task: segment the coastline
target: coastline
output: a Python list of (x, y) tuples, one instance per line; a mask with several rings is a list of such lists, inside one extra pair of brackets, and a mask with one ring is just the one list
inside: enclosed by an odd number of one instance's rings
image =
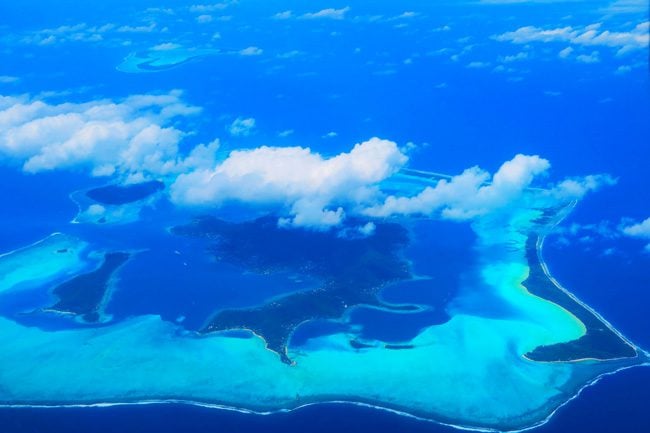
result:
[(58, 231), (51, 233), (45, 237), (38, 240), (28, 245), (19, 247), (4, 253), (0, 253), (0, 259), (11, 255), (31, 248), (45, 242), (49, 239), (53, 237), (63, 235), (63, 233)]
[[(578, 202), (572, 200), (570, 204), (561, 209), (551, 218), (551, 224), (545, 224), (536, 236), (535, 245), (535, 257), (546, 279), (559, 291), (587, 313), (588, 317), (584, 318), (580, 311), (573, 311), (568, 305), (562, 305), (561, 299), (547, 299), (539, 293), (534, 293), (534, 287), (527, 285), (531, 275), (522, 283), (532, 296), (537, 296), (562, 308), (586, 326), (585, 333), (580, 339), (568, 342), (539, 347), (534, 350), (523, 355), (525, 359), (536, 362), (555, 363), (575, 363), (592, 360), (597, 361), (612, 361), (638, 358), (644, 353), (647, 358), (647, 353), (635, 345), (594, 309), (581, 300), (574, 294), (561, 285), (552, 275), (543, 257), (543, 246), (546, 238), (558, 224), (562, 222), (573, 210)], [(579, 358), (556, 360), (535, 359), (529, 356), (539, 349), (557, 347), (576, 342), (589, 335), (590, 327), (584, 320), (593, 318), (619, 339), (624, 344), (634, 351), (634, 356), (621, 356), (607, 357), (587, 356)], [(532, 275), (533, 265), (528, 257), (529, 269)]]
[(281, 408), (274, 410), (259, 410), (220, 403), (213, 403), (195, 400), (178, 398), (160, 399), (144, 399), (133, 401), (102, 401), (83, 403), (50, 404), (42, 403), (38, 404), (22, 403), (12, 404), (0, 403), (0, 408), (16, 409), (23, 408), (32, 408), (54, 410), (61, 408), (99, 408), (147, 405), (163, 405), (174, 404), (194, 406), (210, 409), (236, 412), (259, 416), (269, 416), (296, 411), (313, 406), (333, 404), (359, 406), (382, 411), (424, 422), (452, 428), (456, 430), (489, 433), (517, 433), (530, 431), (541, 427), (551, 421), (560, 410), (578, 398), (584, 390), (595, 385), (604, 378), (626, 370), (641, 367), (650, 367), (650, 360), (641, 364), (626, 366), (599, 375), (577, 390), (573, 396), (557, 406), (544, 418), (533, 424), (521, 428), (507, 429), (473, 426), (439, 420), (432, 417), (421, 416), (402, 410), (375, 403), (338, 399), (325, 400), (304, 403), (290, 408)]
[[(258, 410), (225, 404), (175, 398), (149, 399), (140, 399), (132, 401), (124, 401), (108, 402), (104, 401), (84, 403), (58, 404), (31, 404), (27, 403), (7, 404), (0, 404), (0, 407), (15, 408), (23, 407), (44, 408), (83, 407), (98, 407), (148, 404), (185, 404), (217, 409), (230, 410), (246, 413), (265, 415), (287, 412), (314, 405), (335, 403), (357, 405), (381, 410), (424, 421), (468, 431), (494, 432), (503, 431), (515, 432), (531, 430), (547, 423), (558, 410), (579, 396), (583, 389), (595, 384), (602, 378), (633, 367), (638, 365), (627, 365), (597, 375), (578, 388), (574, 395), (567, 399), (551, 399), (548, 408), (550, 412), (541, 420), (521, 428), (511, 428), (507, 429), (487, 427), (478, 427), (447, 421), (442, 417), (437, 417), (433, 414), (429, 416), (410, 412), (406, 409), (393, 407), (384, 402), (346, 400), (336, 396), (328, 397), (324, 396), (308, 398), (314, 400), (299, 404), (294, 407), (282, 408), (275, 410)], [(535, 245), (548, 278), (564, 292), (602, 320), (613, 331), (621, 335), (616, 329), (591, 308), (587, 306), (570, 292), (559, 285), (551, 275), (546, 265), (541, 259), (541, 255), (543, 247), (543, 237)], [(639, 349), (639, 353), (645, 355), (643, 362), (637, 366), (648, 366), (647, 352)], [(535, 413), (548, 412), (541, 409)], [(617, 361), (612, 358), (607, 361)], [(626, 340), (633, 347), (637, 348)]]

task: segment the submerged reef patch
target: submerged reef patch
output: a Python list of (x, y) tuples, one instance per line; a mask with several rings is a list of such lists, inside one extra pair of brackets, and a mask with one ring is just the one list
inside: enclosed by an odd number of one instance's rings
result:
[(221, 53), (221, 51), (216, 49), (202, 48), (187, 48), (180, 46), (169, 49), (161, 50), (156, 48), (130, 53), (117, 68), (118, 71), (128, 73), (137, 73), (158, 72), (170, 69), (204, 57)]

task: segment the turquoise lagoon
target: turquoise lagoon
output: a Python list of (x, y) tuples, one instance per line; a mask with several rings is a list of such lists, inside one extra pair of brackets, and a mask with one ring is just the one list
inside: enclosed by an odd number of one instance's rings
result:
[[(201, 333), (183, 326), (183, 317), (171, 322), (156, 314), (136, 315), (95, 325), (76, 322), (66, 329), (16, 320), (18, 313), (0, 316), (0, 404), (8, 406), (44, 406), (182, 402), (261, 413), (289, 410), (311, 404), (334, 401), (369, 405), (467, 429), (508, 431), (526, 429), (543, 423), (561, 406), (604, 375), (650, 362), (648, 354), (628, 341), (595, 312), (589, 310), (601, 328), (617, 338), (618, 347), (588, 347), (595, 355), (571, 359), (571, 345), (592, 331), (566, 307), (532, 294), (534, 281), (526, 281), (535, 262), (547, 270), (540, 254), (545, 234), (576, 204), (558, 205), (541, 190), (530, 190), (514, 205), (472, 222), (473, 241), (466, 251), (469, 261), (457, 288), (443, 307), (449, 320), (421, 327), (413, 338), (400, 342), (400, 350), (385, 342), (365, 340), (359, 345), (353, 328), (316, 333), (300, 344), (288, 344), (287, 353), (292, 363), (282, 362), (278, 353), (266, 347), (263, 335), (228, 331)], [(99, 266), (97, 258), (109, 248), (96, 242), (95, 233), (116, 228), (78, 218), (74, 235), (55, 234), (35, 244), (0, 256), (0, 302), (27, 289), (49, 296), (59, 283)], [(403, 191), (420, 187), (438, 177), (404, 172), (389, 181), (384, 187)], [(191, 258), (173, 250), (178, 239), (166, 230), (171, 221), (154, 221), (172, 255), (181, 257), (187, 267), (192, 267)], [(564, 360), (550, 362), (534, 360), (528, 355), (540, 346), (562, 347)], [(416, 219), (390, 221), (409, 228), (412, 237), (423, 224), (437, 236), (437, 223)], [(133, 249), (126, 231), (112, 233), (111, 248)], [(408, 247), (404, 256), (419, 273), (426, 272), (427, 261), (437, 256), (409, 257)], [(138, 269), (138, 253), (123, 266), (130, 272), (164, 272), (164, 266)], [(195, 257), (213, 257), (207, 241), (192, 241)], [(119, 269), (111, 279), (111, 289), (122, 294), (135, 288), (122, 283)], [(428, 290), (436, 290), (436, 276), (411, 273)], [(585, 306), (546, 274), (556, 290), (569, 296), (577, 306)], [(278, 302), (295, 292), (288, 291), (261, 302)], [(531, 235), (538, 238), (533, 257), (528, 247)], [(351, 304), (338, 321), (348, 321), (351, 309), (360, 307)], [(39, 314), (37, 306), (20, 314)], [(299, 281), (300, 275), (290, 275), (285, 281)], [(242, 266), (242, 276), (255, 272)], [(111, 308), (110, 292), (105, 303)], [(129, 230), (126, 220), (120, 230)], [(410, 314), (407, 309), (393, 314)]]
[(172, 45), (163, 49), (154, 47), (146, 50), (133, 52), (126, 56), (122, 62), (117, 67), (117, 71), (128, 73), (138, 73), (157, 72), (173, 68), (204, 57), (218, 54), (222, 51), (211, 48), (188, 48)]

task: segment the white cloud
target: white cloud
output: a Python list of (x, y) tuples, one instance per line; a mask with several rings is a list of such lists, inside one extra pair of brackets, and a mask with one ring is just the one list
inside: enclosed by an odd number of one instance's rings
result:
[(481, 69), (490, 66), (490, 63), (486, 62), (478, 61), (473, 61), (467, 64), (467, 68), (476, 69)]
[[(179, 116), (188, 116), (198, 113), (200, 109), (182, 102), (178, 90), (167, 94), (155, 95), (133, 95), (121, 101), (99, 100), (80, 103), (50, 104), (41, 100), (34, 100), (27, 97), (0, 97), (0, 155), (21, 164), (24, 171), (35, 172), (82, 166), (96, 176), (118, 175), (124, 178), (143, 175), (164, 176), (195, 165), (201, 162), (196, 159), (185, 161), (179, 153), (178, 145), (185, 134), (170, 123)], [(206, 163), (211, 163), (208, 157)]]
[(344, 19), (350, 8), (348, 7), (338, 9), (332, 8), (328, 8), (320, 10), (316, 12), (305, 13), (301, 15), (295, 15), (293, 11), (289, 10), (282, 11), (277, 13), (272, 16), (273, 19), (282, 20), (286, 20), (294, 18), (303, 19), (329, 19), (340, 20)]
[(369, 216), (384, 217), (394, 215), (409, 215), (413, 214), (430, 215), (440, 214), (444, 218), (456, 220), (466, 220), (489, 213), (493, 210), (510, 204), (519, 197), (535, 178), (546, 171), (550, 166), (548, 161), (537, 156), (529, 156), (519, 154), (509, 161), (505, 162), (493, 176), (478, 167), (469, 168), (462, 173), (449, 179), (442, 179), (433, 187), (427, 187), (417, 195), (410, 197), (389, 196), (382, 204), (368, 208), (365, 212)]
[(596, 191), (605, 186), (611, 186), (617, 184), (617, 179), (607, 174), (599, 174), (597, 175), (590, 175), (578, 178), (571, 178), (563, 180), (551, 189), (547, 191), (547, 195), (551, 196), (559, 200), (576, 200), (581, 198), (589, 192)]
[(527, 52), (522, 51), (516, 54), (502, 57), (501, 60), (505, 63), (510, 63), (518, 61), (525, 60), (529, 57)]
[(98, 42), (103, 40), (106, 33), (115, 29), (115, 25), (111, 24), (107, 24), (100, 26), (89, 26), (85, 23), (80, 23), (75, 25), (67, 25), (30, 32), (20, 40), (24, 43), (45, 46), (65, 42)]
[(505, 65), (501, 64), (499, 64), (492, 69), (493, 72), (500, 73), (513, 73), (518, 71), (515, 68), (511, 67), (506, 67)]
[(234, 120), (228, 129), (229, 133), (233, 136), (237, 137), (250, 136), (255, 128), (256, 122), (254, 118), (245, 118), (239, 117)]
[(276, 56), (279, 59), (289, 59), (297, 57), (305, 54), (305, 52), (298, 50), (292, 50), (285, 52), (281, 53)]
[(154, 31), (156, 27), (156, 23), (153, 22), (148, 25), (133, 26), (127, 25), (122, 26), (117, 29), (117, 32), (124, 33), (150, 33)]
[(623, 54), (632, 51), (647, 48), (650, 39), (648, 34), (649, 22), (645, 21), (636, 25), (632, 30), (619, 32), (606, 30), (600, 30), (600, 23), (580, 28), (569, 26), (559, 28), (547, 29), (531, 26), (522, 27), (514, 31), (492, 37), (499, 41), (506, 41), (518, 44), (524, 44), (534, 42), (542, 42), (546, 43), (555, 42), (569, 43), (581, 46), (600, 46), (618, 49), (618, 54)]
[(574, 50), (572, 47), (567, 47), (563, 49), (558, 53), (559, 58), (560, 57), (563, 58), (567, 58), (571, 55)]
[(420, 14), (418, 12), (410, 11), (406, 11), (404, 12), (395, 18), (402, 19), (407, 19), (416, 17)]
[(293, 13), (291, 10), (287, 10), (285, 11), (276, 13), (273, 16), (274, 19), (284, 20), (289, 19), (293, 17)]
[(168, 51), (180, 48), (182, 46), (176, 43), (166, 42), (168, 43), (163, 43), (156, 45), (155, 46), (151, 48), (151, 50), (156, 51)]
[(213, 21), (213, 16), (208, 14), (203, 14), (196, 17), (196, 19), (197, 23), (201, 24), (208, 23)]
[[(478, 217), (513, 204), (518, 200), (535, 179), (545, 174), (550, 167), (550, 162), (537, 156), (529, 156), (519, 154), (509, 161), (505, 162), (493, 176), (478, 167), (469, 168), (459, 175), (440, 180), (435, 186), (427, 187), (418, 194), (410, 197), (398, 196), (389, 196), (382, 203), (368, 208), (363, 211), (367, 216), (384, 217), (395, 215), (416, 215), (437, 216), (453, 220), (466, 220)], [(582, 198), (586, 194), (603, 186), (615, 184), (616, 180), (607, 175), (592, 175), (581, 178), (567, 179), (547, 190), (540, 191), (541, 196), (547, 197), (554, 203), (561, 203)]]
[(278, 133), (278, 137), (284, 138), (289, 136), (293, 134), (295, 131), (292, 129), (288, 129), (286, 130), (281, 131)]
[[(650, 240), (650, 217), (639, 223), (634, 223), (629, 225), (625, 225), (621, 227), (621, 231), (627, 236), (646, 240)], [(645, 252), (650, 253), (650, 243), (647, 243), (644, 249)]]
[(306, 13), (300, 16), (300, 18), (305, 19), (334, 19), (339, 20), (344, 19), (346, 15), (349, 11), (351, 7), (345, 7), (340, 9), (330, 8), (323, 9), (317, 12), (310, 13)]
[(647, 0), (617, 0), (608, 6), (602, 9), (603, 12), (611, 14), (617, 14), (648, 13), (648, 4)]
[(641, 222), (625, 226), (622, 228), (622, 232), (627, 236), (639, 238), (644, 239), (650, 239), (650, 217)]
[(374, 233), (376, 229), (376, 225), (372, 222), (369, 222), (364, 225), (359, 227), (358, 230), (362, 235), (366, 236), (370, 236)]
[[(159, 27), (156, 21), (146, 20), (124, 25), (113, 23), (108, 23), (91, 26), (84, 22), (72, 25), (65, 25), (57, 27), (26, 31), (20, 35), (18, 39), (21, 43), (45, 46), (51, 46), (66, 43), (76, 43), (80, 42), (89, 43), (101, 43), (112, 46), (118, 45), (129, 45), (133, 42), (132, 37), (134, 33), (138, 33), (142, 34), (155, 32), (164, 33), (168, 31), (167, 27)], [(161, 9), (157, 11), (164, 13)]]
[(354, 225), (350, 224), (346, 226), (340, 228), (337, 232), (337, 236), (341, 238), (350, 239), (357, 239), (366, 238), (371, 236), (375, 234), (376, 230), (376, 224), (371, 221), (367, 222), (367, 223), (359, 225)]
[(320, 230), (326, 230), (331, 227), (340, 225), (344, 218), (345, 214), (342, 207), (337, 207), (334, 211), (324, 208), (327, 203), (321, 200), (305, 199), (301, 199), (292, 204), (291, 211), (292, 217), (283, 217), (278, 220), (279, 227), (305, 227)]
[[(223, 160), (217, 161), (218, 140), (180, 153), (179, 144), (186, 134), (176, 126), (178, 118), (197, 114), (201, 109), (182, 102), (180, 91), (157, 95), (134, 95), (119, 101), (97, 100), (80, 103), (55, 104), (27, 97), (0, 97), (0, 156), (20, 164), (28, 172), (81, 167), (96, 176), (114, 176), (121, 180), (132, 181), (153, 177), (166, 177), (171, 183), (170, 193), (173, 201), (180, 205), (216, 206), (232, 200), (273, 210), (284, 209), (278, 224), (323, 229), (338, 225), (349, 215), (379, 217), (398, 215), (423, 214), (458, 220), (471, 219), (505, 207), (519, 200), (526, 188), (549, 169), (548, 161), (537, 156), (519, 155), (502, 165), (494, 175), (476, 167), (465, 170), (462, 174), (442, 180), (412, 196), (387, 196), (381, 189), (381, 182), (394, 174), (407, 163), (405, 151), (392, 141), (375, 138), (355, 145), (352, 150), (328, 158), (305, 147), (259, 147), (254, 149), (233, 151)], [(580, 198), (588, 192), (616, 181), (606, 174), (566, 180), (539, 194), (545, 195), (552, 203)], [(239, 117), (227, 129), (234, 136), (248, 136), (255, 127), (255, 119)], [(375, 225), (361, 225), (357, 235), (371, 236)]]
[(174, 15), (175, 11), (171, 8), (150, 7), (146, 9), (145, 8), (145, 12), (153, 14)]
[(579, 62), (584, 63), (596, 63), (600, 62), (600, 58), (599, 53), (598, 51), (594, 51), (590, 54), (583, 54), (576, 56), (576, 60)]
[(232, 4), (236, 2), (230, 2), (224, 2), (212, 4), (199, 4), (191, 5), (189, 9), (191, 13), (192, 12), (202, 14), (213, 12), (220, 11), (225, 9)]
[(225, 160), (212, 169), (200, 169), (181, 175), (171, 187), (171, 196), (173, 201), (180, 204), (216, 206), (230, 199), (250, 203), (267, 203), (286, 206), (289, 216), (280, 220), (281, 224), (287, 226), (306, 226), (316, 228), (324, 228), (339, 224), (345, 215), (344, 206), (348, 205), (351, 210), (368, 203), (372, 203), (379, 192), (377, 184), (392, 175), (406, 163), (407, 158), (394, 142), (374, 138), (357, 145), (349, 152), (327, 158), (307, 148), (299, 147), (262, 147), (250, 150), (233, 151)]
[(243, 56), (257, 56), (263, 54), (263, 50), (261, 48), (254, 46), (250, 46), (248, 47), (243, 49), (239, 51), (239, 54)]
[(104, 206), (97, 204), (93, 204), (88, 207), (88, 208), (86, 212), (88, 215), (95, 216), (99, 216), (105, 213), (106, 210)]

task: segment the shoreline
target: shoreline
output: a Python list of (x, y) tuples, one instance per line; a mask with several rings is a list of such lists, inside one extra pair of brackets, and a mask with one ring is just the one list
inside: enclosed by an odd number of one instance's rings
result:
[(258, 410), (249, 408), (233, 406), (221, 403), (211, 403), (203, 401), (177, 398), (161, 399), (144, 399), (133, 401), (118, 402), (102, 401), (83, 403), (50, 404), (44, 403), (33, 404), (27, 403), (10, 404), (0, 403), (0, 408), (9, 409), (24, 409), (29, 408), (51, 410), (71, 408), (103, 408), (129, 406), (179, 404), (217, 410), (222, 410), (260, 416), (269, 416), (296, 411), (308, 407), (332, 404), (358, 406), (382, 411), (420, 421), (439, 425), (463, 431), (470, 431), (488, 433), (515, 433), (526, 432), (541, 427), (551, 421), (558, 411), (579, 397), (584, 390), (595, 385), (602, 379), (630, 369), (642, 367), (650, 367), (650, 360), (640, 364), (621, 367), (613, 371), (600, 374), (578, 389), (574, 395), (556, 407), (544, 418), (528, 426), (512, 429), (504, 428), (482, 427), (451, 423), (407, 412), (408, 411), (392, 408), (375, 403), (359, 401), (337, 399), (309, 402), (290, 408), (282, 408), (274, 410)]
[[(637, 352), (637, 356), (633, 358), (620, 358), (630, 360), (638, 360), (639, 364), (623, 366), (610, 371), (599, 374), (579, 387), (572, 396), (559, 402), (544, 418), (522, 428), (502, 429), (491, 427), (479, 427), (438, 420), (435, 416), (417, 415), (406, 410), (392, 408), (380, 403), (339, 399), (335, 397), (330, 400), (312, 401), (289, 408), (281, 408), (274, 410), (259, 410), (216, 403), (179, 398), (161, 399), (143, 399), (132, 401), (102, 401), (83, 403), (50, 404), (46, 403), (38, 404), (22, 403), (12, 404), (0, 403), (0, 408), (41, 408), (46, 409), (69, 408), (85, 408), (161, 404), (178, 404), (233, 411), (250, 414), (263, 415), (271, 415), (281, 413), (286, 413), (312, 406), (330, 404), (343, 404), (360, 406), (384, 411), (419, 420), (466, 431), (491, 432), (524, 432), (540, 427), (549, 422), (560, 409), (579, 397), (583, 390), (596, 384), (603, 378), (634, 367), (645, 367), (650, 366), (650, 354), (632, 343), (598, 313), (561, 285), (551, 275), (547, 265), (542, 256), (542, 251), (545, 239), (552, 229), (564, 219), (575, 206), (577, 202), (573, 202), (561, 216), (551, 224), (544, 231), (539, 233), (536, 246), (539, 261), (547, 278), (559, 289), (601, 321), (606, 326)], [(37, 244), (59, 233), (55, 232), (47, 237), (17, 251)], [(568, 361), (556, 361), (556, 363), (576, 363), (587, 359)], [(261, 339), (265, 343), (265, 339), (248, 329), (244, 329)], [(616, 359), (607, 359), (606, 361), (616, 361)], [(10, 254), (14, 251), (4, 254)]]
[[(549, 363), (577, 363), (591, 360), (604, 362), (628, 359), (642, 359), (642, 354), (645, 358), (646, 363), (649, 356), (648, 352), (642, 349), (633, 343), (593, 308), (581, 300), (573, 293), (560, 284), (552, 275), (546, 262), (543, 257), (543, 248), (544, 242), (547, 236), (552, 233), (553, 228), (560, 224), (573, 210), (577, 204), (575, 200), (560, 210), (552, 221), (552, 224), (548, 224), (538, 232), (535, 244), (535, 251), (537, 260), (545, 276), (553, 285), (557, 289), (595, 318), (622, 341), (626, 345), (635, 351), (635, 356), (607, 358), (589, 357), (567, 360), (553, 361), (535, 360), (527, 356), (530, 352), (523, 355), (523, 358), (532, 362)], [(530, 293), (530, 289), (524, 285), (531, 296), (537, 296), (564, 309), (576, 319), (585, 324), (582, 320), (578, 318), (574, 312), (567, 308), (553, 301), (533, 293)], [(586, 328), (585, 335), (587, 335), (588, 329)]]
[(22, 246), (9, 251), (8, 252), (0, 253), (0, 259), (11, 255), (19, 252), (25, 250), (29, 249), (47, 241), (49, 239), (56, 236), (64, 235), (64, 233), (56, 231), (58, 232), (53, 232), (46, 236), (25, 246)]

